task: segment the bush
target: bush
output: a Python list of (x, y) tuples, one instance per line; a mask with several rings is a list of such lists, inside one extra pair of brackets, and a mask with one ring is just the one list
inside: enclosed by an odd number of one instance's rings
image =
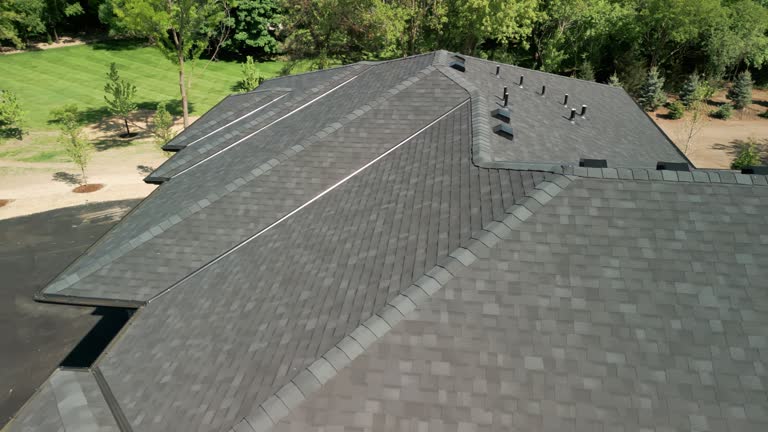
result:
[(757, 115), (760, 117), (768, 119), (768, 110), (765, 111)]
[(15, 93), (7, 90), (0, 90), (0, 139), (4, 136), (12, 136), (21, 139), (22, 131), (22, 121), (24, 113), (19, 102), (18, 101)]
[(263, 77), (261, 77), (256, 64), (251, 56), (247, 56), (246, 63), (242, 64), (241, 68), (242, 78), (238, 85), (238, 86), (241, 91), (248, 92), (256, 89), (263, 81)]
[(675, 120), (682, 118), (684, 115), (685, 110), (685, 106), (680, 101), (676, 101), (668, 104), (669, 114), (669, 118)]
[(607, 83), (609, 86), (623, 88), (623, 84), (620, 80), (617, 74), (614, 72), (609, 78), (608, 82)]
[(157, 139), (157, 144), (161, 147), (171, 141), (174, 136), (174, 133), (172, 129), (173, 125), (173, 116), (167, 111), (165, 103), (159, 103), (153, 118), (152, 127), (152, 133)]
[(733, 111), (731, 105), (727, 104), (722, 105), (716, 110), (711, 111), (710, 114), (711, 117), (723, 120), (727, 120), (731, 118)]
[(740, 170), (747, 167), (759, 165), (761, 161), (757, 146), (753, 140), (750, 140), (740, 151), (737, 157), (732, 161), (731, 168), (735, 170)]

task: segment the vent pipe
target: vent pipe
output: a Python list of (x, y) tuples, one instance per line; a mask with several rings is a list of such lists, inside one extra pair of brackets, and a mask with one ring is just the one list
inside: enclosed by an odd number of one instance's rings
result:
[(508, 106), (508, 102), (509, 94), (505, 92), (503, 100), (504, 106), (504, 107)]
[(500, 73), (500, 67), (498, 64), (496, 67), (496, 77), (499, 77)]
[(583, 117), (584, 117), (587, 111), (587, 105), (582, 105), (581, 110), (580, 116)]
[(567, 107), (568, 103), (569, 95), (567, 94), (565, 94), (564, 97), (563, 105)]
[(522, 89), (524, 81), (524, 76), (520, 76), (519, 85)]
[(576, 114), (576, 109), (574, 108), (572, 108), (569, 120), (573, 122), (575, 120)]
[(543, 85), (542, 88), (541, 92), (541, 96), (545, 96), (546, 92), (546, 85)]

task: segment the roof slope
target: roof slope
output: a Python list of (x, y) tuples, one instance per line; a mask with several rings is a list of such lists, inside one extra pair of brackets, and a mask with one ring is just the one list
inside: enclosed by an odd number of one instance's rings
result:
[[(605, 100), (612, 113), (593, 111), (597, 117), (549, 124), (561, 109), (537, 95), (511, 122), (515, 127), (540, 117), (547, 127), (533, 135), (523, 131), (510, 141), (493, 134), (489, 74), (483, 61), (467, 58), (464, 73), (449, 68), (450, 54), (440, 52), (388, 62), (362, 64), (268, 82), (257, 91), (231, 99), (249, 101), (240, 109), (228, 99), (206, 117), (211, 126), (191, 131), (182, 150), (154, 174), (170, 178), (42, 293), (45, 300), (143, 305), (86, 376), (79, 386), (101, 390), (75, 404), (77, 416), (63, 416), (59, 400), (46, 390), (61, 379), (58, 370), (10, 427), (60, 427), (70, 419), (83, 418), (74, 428), (117, 424), (121, 432), (158, 430), (259, 432), (273, 427), (299, 429), (329, 425), (389, 430), (430, 425), (447, 430), (529, 423), (533, 429), (618, 426), (631, 430), (651, 412), (662, 423), (667, 409), (692, 402), (694, 381), (725, 397), (762, 386), (765, 296), (757, 287), (766, 276), (766, 177), (711, 171), (674, 172), (644, 169), (676, 153), (636, 106), (612, 101), (627, 97), (621, 91), (531, 71), (532, 81), (552, 79), (552, 89), (573, 84), (573, 94)], [(608, 157), (611, 169), (573, 167), (583, 147), (589, 157)], [(764, 399), (744, 411), (739, 425), (756, 426), (767, 409)], [(598, 417), (593, 425), (574, 423), (573, 410), (587, 409)], [(725, 363), (722, 334), (737, 365)], [(702, 427), (701, 414), (691, 411), (690, 426)], [(656, 381), (655, 398), (650, 398), (648, 376)], [(633, 402), (625, 409), (610, 404)]]
[(524, 430), (528, 431), (663, 430), (767, 430), (768, 408), (765, 397), (767, 350), (768, 299), (763, 282), (768, 274), (768, 189), (736, 185), (692, 184), (584, 179), (573, 183), (474, 264), (451, 281), (426, 304), (404, 320), (275, 427), (273, 431), (348, 430)]

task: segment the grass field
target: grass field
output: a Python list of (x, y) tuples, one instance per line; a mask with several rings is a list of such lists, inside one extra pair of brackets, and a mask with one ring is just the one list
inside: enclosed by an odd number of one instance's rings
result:
[[(116, 62), (122, 76), (135, 84), (138, 90), (137, 99), (141, 108), (153, 109), (159, 101), (168, 101), (171, 112), (179, 113), (179, 99), (178, 73), (175, 65), (168, 60), (155, 48), (143, 46), (134, 42), (118, 41), (66, 47), (40, 51), (0, 56), (0, 88), (10, 90), (16, 93), (26, 112), (25, 125), (30, 131), (53, 129), (48, 123), (50, 110), (72, 102), (85, 111), (88, 122), (95, 122), (107, 114), (103, 98), (105, 78), (110, 62)], [(240, 78), (240, 64), (233, 62), (213, 62), (203, 72), (204, 60), (193, 67), (187, 66), (187, 71), (193, 73), (190, 95), (190, 114), (201, 115), (225, 96), (234, 92), (232, 88)], [(266, 77), (277, 76), (283, 64), (279, 62), (260, 63), (262, 75)]]

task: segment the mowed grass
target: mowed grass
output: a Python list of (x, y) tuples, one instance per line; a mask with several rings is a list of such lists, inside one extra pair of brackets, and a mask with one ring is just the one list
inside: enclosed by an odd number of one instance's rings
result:
[[(28, 130), (47, 130), (55, 128), (48, 123), (51, 110), (66, 104), (76, 104), (84, 111), (87, 122), (94, 123), (109, 115), (104, 100), (104, 85), (109, 64), (115, 61), (122, 76), (135, 84), (137, 88), (136, 100), (142, 109), (154, 109), (158, 102), (169, 102), (169, 111), (180, 116), (180, 96), (177, 67), (156, 49), (133, 42), (115, 41), (0, 56), (0, 88), (15, 92), (26, 113), (25, 124)], [(200, 61), (195, 65), (187, 63), (187, 73), (193, 74), (190, 95), (190, 110), (192, 115), (201, 115), (224, 97), (234, 92), (233, 88), (240, 79), (241, 67), (239, 63), (218, 61), (210, 63), (205, 69), (206, 61)], [(282, 66), (282, 62), (259, 63), (261, 74), (267, 78), (277, 76)]]

